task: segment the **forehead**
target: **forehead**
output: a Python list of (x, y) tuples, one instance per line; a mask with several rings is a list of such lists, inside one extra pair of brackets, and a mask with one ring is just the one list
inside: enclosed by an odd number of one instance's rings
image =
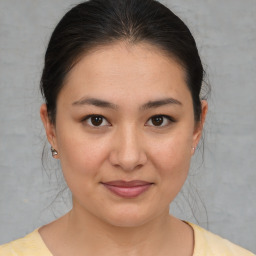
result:
[[(104, 97), (113, 97), (117, 98), (118, 95), (128, 98), (128, 96), (133, 97), (137, 96), (142, 99), (153, 97), (162, 97), (169, 93), (173, 97), (190, 97), (190, 93), (185, 81), (185, 72), (180, 64), (173, 58), (165, 54), (162, 50), (157, 47), (147, 43), (131, 44), (121, 42), (113, 44), (98, 47), (83, 56), (77, 64), (73, 68), (68, 75), (63, 89), (61, 93), (66, 93), (76, 101), (78, 97), (87, 96), (84, 94), (100, 94)], [(89, 95), (93, 97), (98, 95)]]

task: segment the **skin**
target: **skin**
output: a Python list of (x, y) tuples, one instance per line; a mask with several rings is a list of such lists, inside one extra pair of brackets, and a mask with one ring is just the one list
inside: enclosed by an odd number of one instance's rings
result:
[[(70, 72), (57, 100), (56, 125), (52, 124), (48, 118), (46, 104), (41, 105), (40, 112), (49, 143), (58, 151), (57, 157), (60, 161), (64, 176), (73, 196), (73, 207), (70, 212), (58, 220), (43, 227), (39, 231), (44, 241), (54, 256), (77, 255), (133, 255), (193, 255), (193, 230), (189, 225), (169, 215), (169, 205), (181, 189), (187, 177), (191, 158), (200, 139), (207, 110), (207, 103), (203, 100), (201, 122), (195, 123), (191, 94), (185, 82), (185, 73), (181, 66), (172, 58), (167, 56), (156, 47), (146, 43), (132, 45), (122, 42), (118, 43), (98, 48), (83, 57)], [(101, 183), (114, 180), (141, 180), (153, 183), (147, 191), (134, 198), (124, 198), (117, 196), (104, 187)], [(96, 98), (114, 104), (115, 108), (101, 107), (85, 103), (86, 98)], [(152, 108), (141, 108), (147, 103), (161, 100), (171, 98), (173, 102)], [(85, 117), (94, 113), (105, 118), (100, 126), (93, 126), (92, 120)], [(151, 117), (161, 114), (163, 123), (158, 126)], [(171, 116), (172, 122), (162, 116)]]

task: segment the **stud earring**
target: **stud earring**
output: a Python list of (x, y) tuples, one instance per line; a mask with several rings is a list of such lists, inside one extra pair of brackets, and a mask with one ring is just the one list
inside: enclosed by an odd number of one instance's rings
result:
[(52, 156), (53, 158), (58, 155), (58, 154), (57, 150), (52, 147), (51, 146), (51, 150)]

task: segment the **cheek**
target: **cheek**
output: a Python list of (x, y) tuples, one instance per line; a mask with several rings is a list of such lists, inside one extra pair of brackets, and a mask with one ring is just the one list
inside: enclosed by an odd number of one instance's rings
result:
[(78, 178), (86, 176), (97, 176), (99, 172), (100, 168), (102, 164), (105, 160), (107, 156), (107, 150), (109, 142), (105, 139), (94, 137), (86, 136), (84, 133), (80, 134), (77, 133), (75, 134), (63, 132), (58, 134), (60, 134), (58, 141), (59, 141), (58, 145), (60, 149), (60, 159), (62, 168), (64, 175), (69, 176), (66, 178), (70, 178), (70, 176), (76, 177)]
[[(102, 166), (107, 156), (107, 142), (101, 140), (101, 144), (98, 139), (94, 138), (94, 139), (88, 137), (80, 136), (79, 137), (77, 133), (76, 136), (72, 136), (66, 135), (59, 138), (60, 156), (60, 161), (63, 174), (67, 184), (72, 193), (73, 197), (75, 197), (77, 201), (84, 202), (85, 198), (88, 199), (94, 197), (95, 193), (95, 185), (101, 181), (102, 175)], [(88, 204), (89, 204), (90, 200), (89, 199)]]
[(186, 180), (188, 173), (190, 164), (191, 154), (191, 150), (190, 143), (191, 139), (189, 137), (185, 138), (175, 136), (167, 139), (163, 141), (159, 147), (155, 147), (155, 151), (151, 154), (155, 156), (153, 162), (155, 170), (157, 170), (158, 176), (158, 186), (161, 196), (158, 200), (159, 205), (166, 205), (171, 203), (180, 191), (182, 187)]
[(172, 180), (186, 177), (188, 172), (190, 163), (191, 155), (191, 151), (192, 135), (186, 133), (184, 134), (180, 131), (178, 136), (176, 133), (162, 140), (161, 143), (155, 143), (155, 146), (151, 145), (152, 150), (151, 155), (156, 157), (152, 157), (154, 160), (154, 164), (159, 172), (160, 176), (165, 176)]

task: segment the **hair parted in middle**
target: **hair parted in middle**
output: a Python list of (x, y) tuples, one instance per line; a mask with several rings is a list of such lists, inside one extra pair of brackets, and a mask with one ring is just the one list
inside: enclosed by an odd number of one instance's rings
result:
[(201, 109), (200, 92), (204, 76), (204, 72), (195, 41), (190, 31), (183, 21), (170, 10), (162, 4), (154, 0), (90, 0), (77, 5), (64, 15), (53, 32), (45, 56), (45, 63), (40, 85), (41, 91), (46, 103), (48, 114), (52, 123), (55, 124), (56, 118), (56, 104), (58, 95), (65, 82), (65, 80), (69, 72), (79, 60), (94, 48), (97, 47), (107, 45), (120, 41), (124, 41), (130, 44), (136, 44), (142, 42), (146, 42), (159, 48), (159, 50), (173, 58), (184, 68), (186, 75), (186, 82), (191, 94), (193, 100), (194, 116), (196, 122), (200, 121)]

